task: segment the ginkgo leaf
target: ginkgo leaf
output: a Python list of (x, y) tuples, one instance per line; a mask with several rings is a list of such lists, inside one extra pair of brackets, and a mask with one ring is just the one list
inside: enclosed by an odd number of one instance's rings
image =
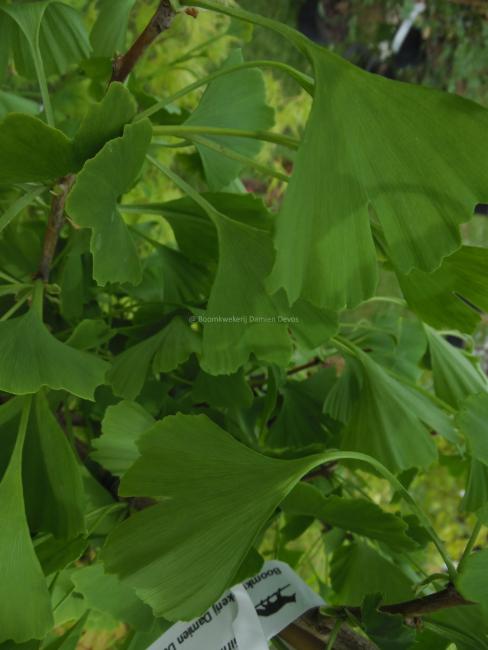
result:
[(263, 362), (286, 366), (291, 353), (291, 343), (287, 333), (287, 325), (279, 319), (284, 314), (265, 289), (265, 279), (271, 267), (273, 256), (271, 239), (266, 232), (231, 219), (215, 211), (214, 216), (219, 238), (219, 260), (217, 272), (208, 303), (204, 323), (202, 369), (211, 374), (233, 374), (247, 361), (251, 353)]
[(201, 340), (199, 334), (193, 330), (181, 317), (176, 316), (170, 323), (156, 334), (127, 349), (117, 357), (107, 377), (113, 387), (115, 394), (128, 399), (135, 399), (142, 389), (151, 363), (154, 373), (166, 373), (174, 370), (188, 359), (193, 353), (198, 354), (201, 350)]
[(0, 516), (2, 523), (0, 531), (0, 596), (2, 604), (0, 608), (0, 642), (11, 640), (20, 643), (35, 639), (43, 639), (52, 627), (53, 621), (49, 594), (46, 581), (33, 548), (25, 512), (22, 482), (22, 453), (29, 415), (31, 397), (25, 398), (17, 438), (11, 457), (0, 484)]
[(435, 443), (430, 435), (431, 428), (451, 440), (455, 438), (452, 425), (447, 415), (432, 402), (414, 389), (391, 376), (388, 372), (362, 352), (355, 356), (361, 362), (362, 386), (359, 397), (353, 408), (352, 416), (343, 432), (342, 449), (360, 451), (378, 459), (393, 472), (401, 471), (413, 467), (426, 467), (435, 461), (437, 456)]
[(488, 289), (486, 283), (488, 271), (488, 250), (484, 248), (464, 246), (457, 251), (444, 259), (440, 267), (432, 273), (413, 270), (407, 275), (397, 272), (399, 283), (410, 308), (416, 312), (425, 322), (438, 329), (456, 329), (462, 332), (471, 333), (480, 321), (480, 310), (488, 313)]
[(373, 502), (360, 498), (348, 498), (332, 495), (325, 497), (315, 486), (300, 482), (290, 493), (280, 506), (286, 513), (313, 516), (327, 524), (385, 543), (394, 550), (402, 551), (415, 549), (416, 545), (406, 532), (408, 527), (404, 520), (394, 514), (386, 512)]
[(280, 412), (272, 425), (266, 438), (266, 444), (271, 447), (281, 448), (290, 447), (304, 447), (309, 444), (319, 443), (325, 445), (327, 441), (327, 435), (324, 428), (325, 420), (323, 413), (323, 404), (326, 396), (335, 381), (335, 372), (333, 367), (321, 370), (303, 381), (288, 381), (281, 390), (283, 397), (283, 401)]
[(99, 13), (91, 32), (90, 39), (94, 51), (94, 55), (98, 57), (112, 57), (115, 53), (124, 51), (129, 17), (130, 12), (136, 0), (101, 0), (99, 3)]
[(42, 285), (37, 283), (32, 306), (26, 314), (0, 323), (0, 366), (2, 370), (0, 377), (0, 390), (19, 395), (24, 395), (37, 392), (44, 386), (54, 389), (61, 389), (85, 399), (92, 400), (96, 388), (103, 383), (108, 364), (100, 359), (88, 353), (76, 350), (60, 342), (48, 330), (42, 321)]
[[(472, 456), (483, 463), (488, 467), (488, 394), (485, 390), (484, 392), (469, 396), (460, 406), (460, 410), (457, 416), (457, 423), (461, 432), (465, 434), (469, 442), (469, 450)], [(482, 481), (481, 486), (488, 488), (488, 486), (488, 482)], [(485, 494), (483, 500), (488, 501), (488, 489)], [(487, 470), (482, 473), (488, 478)]]
[(30, 78), (34, 78), (39, 75), (39, 66), (42, 66), (46, 75), (64, 74), (70, 66), (89, 56), (90, 48), (87, 35), (80, 15), (72, 6), (56, 0), (44, 0), (44, 1), (17, 3), (10, 5), (3, 3), (0, 7), (0, 23), (6, 23), (12, 45), (16, 68), (19, 73)]
[[(414, 647), (418, 650), (423, 650), (416, 645), (417, 634), (415, 630), (406, 624), (402, 615), (392, 615), (380, 611), (379, 606), (382, 600), (381, 596), (375, 595), (366, 598), (363, 604), (361, 614), (362, 624), (370, 639), (376, 643), (377, 647), (381, 650), (410, 650)], [(430, 650), (436, 650), (435, 646), (430, 646)], [(444, 644), (441, 649), (444, 650)]]
[(109, 613), (114, 619), (127, 623), (136, 629), (148, 629), (154, 620), (151, 609), (139, 599), (131, 588), (118, 580), (116, 576), (104, 574), (102, 563), (95, 564), (78, 569), (70, 576), (75, 587), (75, 591), (83, 596), (90, 608)]
[(247, 382), (243, 371), (242, 370), (232, 375), (224, 375), (214, 376), (201, 371), (195, 380), (192, 390), (192, 396), (196, 403), (204, 402), (216, 407), (230, 408), (235, 407), (249, 408), (252, 404), (254, 396), (252, 390)]
[(8, 115), (0, 123), (0, 183), (42, 182), (57, 179), (76, 170), (79, 166), (72, 147), (72, 142), (59, 130), (48, 126), (41, 120), (30, 115), (13, 113)]
[(437, 396), (457, 409), (467, 396), (488, 390), (488, 381), (479, 368), (475, 359), (471, 360), (462, 350), (453, 346), (439, 334), (430, 328), (426, 327), (434, 382), (434, 388)]
[(190, 619), (202, 613), (231, 583), (261, 528), (277, 506), (312, 463), (311, 457), (294, 460), (279, 460), (266, 457), (240, 444), (206, 417), (177, 415), (166, 418), (143, 436), (139, 444), (141, 456), (123, 478), (119, 492), (124, 495), (161, 497), (162, 501), (130, 518), (110, 534), (103, 551), (103, 561), (108, 571), (117, 573), (120, 579), (136, 589), (137, 594), (152, 606), (156, 616), (163, 616), (171, 620)]
[(32, 530), (50, 532), (57, 538), (71, 539), (85, 532), (84, 510), (85, 502), (83, 486), (78, 462), (65, 434), (52, 414), (45, 396), (40, 392), (35, 399), (34, 412), (31, 418), (25, 443), (23, 465), (25, 498), (28, 521)]
[(484, 610), (488, 613), (488, 584), (486, 578), (488, 571), (488, 549), (482, 549), (482, 550), (471, 554), (461, 565), (459, 576), (455, 584), (460, 592), (468, 601), (480, 603)]
[(488, 155), (488, 111), (470, 101), (431, 89), (398, 82), (366, 72), (303, 38), (299, 45), (313, 63), (315, 78), (314, 101), (276, 228), (276, 261), (270, 281), (272, 290), (284, 287), (292, 304), (300, 296), (319, 306), (338, 309), (353, 306), (372, 295), (377, 284), (376, 256), (371, 229), (373, 223), (381, 226), (392, 262), (403, 274), (415, 268), (430, 272), (437, 268), (443, 258), (460, 247), (459, 224), (470, 219), (477, 203), (488, 200), (484, 171)]
[(92, 445), (95, 451), (91, 452), (91, 457), (114, 475), (122, 476), (138, 457), (139, 453), (137, 442), (143, 433), (149, 429), (154, 423), (152, 416), (141, 406), (135, 402), (123, 401), (118, 404), (107, 409), (102, 423), (102, 435), (93, 441)]
[(78, 226), (92, 229), (91, 250), (93, 257), (93, 275), (98, 284), (104, 285), (110, 282), (138, 284), (142, 276), (142, 271), (135, 244), (130, 233), (117, 208), (117, 202), (120, 195), (128, 191), (136, 180), (141, 169), (152, 135), (152, 129), (149, 120), (142, 120), (134, 124), (126, 126), (123, 136), (108, 142), (95, 157), (87, 161), (79, 174), (66, 204), (67, 213)]
[(123, 127), (132, 120), (137, 110), (137, 104), (131, 93), (121, 83), (113, 82), (100, 102), (90, 107), (80, 125), (73, 142), (77, 158), (82, 161), (92, 157), (101, 149), (106, 142), (122, 135)]
[(357, 541), (347, 545), (341, 546), (335, 553), (331, 562), (331, 584), (335, 594), (336, 603), (343, 605), (360, 606), (366, 596), (374, 594), (381, 594), (385, 603), (399, 602), (411, 598), (413, 593), (411, 580), (407, 576), (400, 568), (366, 543)]
[[(244, 130), (266, 130), (274, 124), (274, 112), (266, 103), (266, 91), (262, 73), (256, 69), (245, 69), (216, 79), (209, 84), (198, 106), (184, 124), (188, 126), (197, 126), (227, 128), (238, 128)], [(238, 175), (244, 165), (202, 145), (198, 144), (197, 148), (201, 156), (205, 173), (210, 189), (218, 190), (228, 186)], [(209, 139), (242, 155), (253, 157), (258, 153), (261, 146), (258, 140), (224, 136), (208, 136)], [(240, 50), (235, 50), (230, 56), (224, 67), (233, 66), (243, 62), (243, 58)]]

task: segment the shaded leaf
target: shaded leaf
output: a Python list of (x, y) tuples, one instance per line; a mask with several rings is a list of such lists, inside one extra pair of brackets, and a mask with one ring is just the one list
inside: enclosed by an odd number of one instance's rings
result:
[(456, 582), (457, 589), (467, 600), (481, 604), (482, 608), (488, 612), (488, 583), (487, 579), (488, 571), (488, 548), (483, 550), (472, 553), (461, 566), (458, 578)]
[(435, 391), (437, 396), (457, 409), (466, 397), (484, 390), (488, 391), (488, 382), (478, 367), (474, 366), (477, 361), (469, 359), (465, 353), (459, 349), (454, 347), (439, 334), (430, 328), (426, 328), (428, 339)]
[(144, 385), (151, 362), (154, 373), (166, 373), (174, 370), (194, 353), (200, 353), (201, 344), (199, 336), (181, 317), (177, 316), (172, 319), (170, 323), (156, 334), (127, 349), (115, 359), (114, 363), (107, 377), (113, 387), (115, 394), (128, 399), (135, 399)]
[(381, 555), (366, 543), (356, 541), (348, 545), (343, 545), (333, 554), (330, 577), (332, 587), (335, 593), (335, 601), (341, 605), (360, 606), (365, 597), (372, 594), (380, 594), (387, 604), (407, 600), (412, 597), (412, 583), (399, 567)]
[(402, 519), (390, 513), (384, 511), (376, 504), (361, 498), (346, 498), (333, 495), (326, 497), (314, 486), (304, 483), (298, 483), (282, 504), (283, 510), (287, 513), (305, 515), (315, 517), (325, 523), (384, 543), (393, 549), (400, 551), (413, 550), (417, 546), (407, 534), (408, 526)]
[(0, 641), (13, 640), (18, 643), (43, 638), (53, 625), (49, 594), (46, 582), (33, 548), (25, 512), (22, 482), (22, 452), (29, 414), (29, 397), (24, 402), (23, 411), (16, 442), (11, 457), (0, 484), (0, 516), (2, 523), (0, 531), (0, 596), (2, 603), (0, 610)]
[(453, 427), (447, 415), (425, 396), (393, 377), (378, 364), (363, 353), (357, 353), (357, 358), (361, 361), (362, 375), (362, 387), (358, 402), (354, 405), (352, 416), (343, 432), (342, 448), (366, 453), (378, 459), (387, 467), (395, 472), (414, 467), (426, 467), (435, 461), (437, 456), (436, 447), (430, 435), (431, 428), (449, 439), (455, 439)]
[(372, 641), (378, 646), (379, 650), (410, 650), (416, 639), (416, 631), (411, 627), (407, 627), (404, 622), (404, 618), (400, 615), (392, 615), (380, 612), (378, 608), (381, 602), (381, 596), (373, 596), (366, 597), (362, 607), (362, 621), (364, 629)]
[(253, 401), (253, 393), (248, 383), (242, 370), (232, 375), (227, 375), (213, 376), (201, 371), (198, 375), (193, 385), (192, 393), (193, 399), (197, 402), (204, 402), (216, 407), (230, 408), (235, 407), (249, 408)]
[[(470, 396), (461, 404), (461, 408), (457, 417), (457, 423), (459, 428), (466, 436), (469, 443), (469, 450), (473, 457), (488, 466), (488, 394), (484, 392), (479, 394)], [(486, 496), (488, 497), (488, 491)]]
[(56, 537), (67, 539), (74, 538), (85, 531), (84, 512), (85, 503), (83, 486), (78, 462), (65, 434), (52, 414), (45, 396), (41, 392), (35, 398), (33, 418), (31, 420), (24, 448), (23, 475), (27, 515), (31, 530), (50, 532)]
[(440, 267), (432, 273), (413, 270), (407, 275), (397, 272), (397, 276), (404, 295), (410, 307), (427, 323), (436, 329), (456, 329), (462, 332), (472, 333), (480, 320), (479, 309), (488, 313), (488, 290), (486, 284), (486, 279), (488, 272), (488, 249), (463, 245), (459, 250), (444, 259)]

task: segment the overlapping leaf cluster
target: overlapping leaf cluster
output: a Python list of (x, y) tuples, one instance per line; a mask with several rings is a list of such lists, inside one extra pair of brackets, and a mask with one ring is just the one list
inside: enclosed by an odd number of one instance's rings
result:
[[(13, 87), (1, 95), (0, 154), (0, 456), (0, 644), (75, 645), (85, 629), (124, 622), (128, 627), (127, 648), (144, 650), (174, 620), (197, 617), (229, 586), (258, 570), (263, 558), (273, 555), (302, 569), (310, 553), (293, 550), (293, 541), (318, 529), (328, 568), (317, 575), (316, 584), (332, 606), (362, 607), (361, 629), (382, 649), (445, 646), (488, 648), (487, 550), (470, 553), (482, 526), (488, 525), (488, 384), (470, 340), (488, 305), (487, 249), (463, 244), (459, 225), (471, 219), (476, 202), (487, 201), (488, 111), (462, 98), (377, 77), (360, 70), (287, 27), (241, 10), (203, 0), (192, 4), (275, 30), (313, 65), (313, 81), (294, 69), (287, 71), (313, 95), (312, 108), (299, 143), (276, 130), (261, 70), (271, 62), (246, 63), (236, 48), (212, 75), (191, 113), (177, 103), (200, 82), (170, 97), (157, 71), (141, 84), (135, 72), (127, 84), (109, 83), (112, 57), (124, 47), (133, 2), (102, 0), (89, 37), (81, 14), (62, 2), (0, 3), (0, 74)], [(475, 532), (457, 569), (440, 536), (416, 501), (424, 476), (442, 465), (450, 468), (465, 492), (457, 505), (464, 528), (475, 520)], [(427, 617), (425, 628), (410, 628), (380, 607), (439, 590), (449, 581), (471, 605)], [(246, 191), (243, 181), (263, 182), (262, 173), (274, 177), (285, 197), (275, 213), (261, 197)], [(59, 200), (65, 217), (48, 274), (39, 271)], [(259, 157), (263, 140), (281, 145), (274, 158), (284, 163), (280, 171)], [(247, 33), (230, 24), (222, 34), (233, 43)], [(180, 60), (191, 60), (198, 49), (185, 53), (182, 41)], [(68, 628), (60, 642), (53, 630)]]

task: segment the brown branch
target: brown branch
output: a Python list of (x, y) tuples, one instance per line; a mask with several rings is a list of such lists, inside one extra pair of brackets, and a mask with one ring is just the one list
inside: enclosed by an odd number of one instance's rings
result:
[(161, 0), (155, 13), (144, 30), (125, 54), (115, 59), (113, 66), (113, 71), (111, 81), (124, 82), (138, 61), (147, 49), (160, 34), (169, 28), (175, 15), (169, 0)]
[(44, 238), (41, 260), (39, 267), (38, 275), (46, 284), (49, 280), (50, 271), (56, 248), (61, 228), (64, 222), (64, 209), (68, 194), (75, 180), (75, 175), (68, 175), (60, 180), (57, 187), (55, 188), (51, 204), (51, 209)]
[[(145, 51), (158, 36), (169, 27), (175, 14), (168, 0), (161, 0), (157, 10), (146, 27), (125, 55), (120, 56), (114, 61), (112, 77), (110, 83), (116, 81), (123, 82)], [(37, 276), (48, 282), (51, 268), (57, 245), (60, 231), (64, 223), (64, 210), (68, 194), (76, 179), (75, 175), (68, 175), (60, 180), (52, 200), (50, 213), (44, 239), (41, 259)]]
[[(283, 630), (279, 636), (290, 645), (300, 650), (323, 650), (325, 642), (327, 643), (338, 618), (321, 614), (317, 609), (305, 615)], [(401, 615), (408, 619), (416, 619), (448, 608), (472, 605), (473, 603), (465, 599), (456, 589), (453, 585), (449, 585), (443, 590), (429, 595), (404, 602), (380, 607), (380, 611), (389, 614)], [(343, 624), (334, 643), (334, 650), (376, 650), (376, 646), (367, 639), (355, 632), (348, 625)], [(356, 607), (345, 607), (340, 610), (346, 610), (360, 620), (361, 610)]]

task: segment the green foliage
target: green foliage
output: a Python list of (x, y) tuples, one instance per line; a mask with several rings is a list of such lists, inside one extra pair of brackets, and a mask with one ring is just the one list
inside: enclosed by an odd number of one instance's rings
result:
[[(0, 2), (0, 646), (73, 650), (86, 634), (104, 636), (100, 646), (144, 650), (174, 621), (199, 616), (229, 587), (257, 572), (264, 558), (286, 560), (327, 599), (328, 614), (386, 650), (488, 648), (486, 526), (488, 522), (488, 393), (481, 355), (483, 312), (488, 310), (487, 250), (469, 222), (476, 203), (486, 199), (487, 111), (468, 99), (366, 73), (287, 26), (225, 2), (179, 0), (179, 5), (206, 8), (194, 19), (182, 10), (168, 18), (160, 39), (150, 30), (138, 41), (157, 4), (101, 0), (97, 2)], [(302, 71), (280, 61), (243, 61), (242, 46), (249, 52), (252, 26), (298, 54), (283, 57), (303, 67)], [(113, 61), (135, 42), (127, 83), (110, 82)], [(430, 604), (450, 597), (474, 603), (436, 613)], [(309, 92), (289, 98), (269, 71), (289, 77), (285, 92)]]

